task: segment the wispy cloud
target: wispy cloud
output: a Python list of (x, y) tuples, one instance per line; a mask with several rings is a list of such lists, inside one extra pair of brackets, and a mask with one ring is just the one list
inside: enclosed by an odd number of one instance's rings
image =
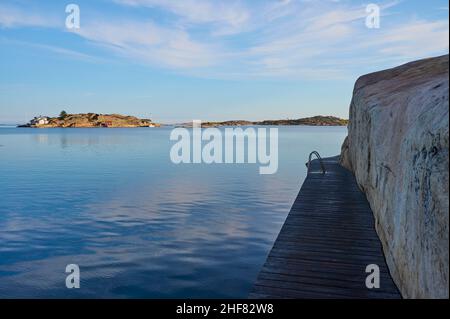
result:
[(209, 66), (217, 63), (217, 56), (215, 48), (209, 44), (195, 41), (190, 37), (189, 33), (181, 29), (174, 29), (162, 27), (157, 25), (152, 22), (138, 22), (126, 20), (120, 22), (96, 21), (92, 23), (87, 22), (84, 26), (75, 33), (122, 56), (134, 59), (155, 66), (186, 69), (187, 68), (196, 68)]
[(405, 57), (424, 56), (430, 53), (448, 50), (449, 44), (449, 24), (448, 20), (442, 20), (429, 22), (424, 20), (411, 21), (408, 25), (395, 27), (385, 30), (382, 35), (372, 42), (372, 46), (378, 48), (379, 52), (389, 55), (395, 55)]
[(34, 12), (13, 6), (5, 4), (0, 3), (0, 28), (6, 28), (29, 27), (50, 27), (55, 26), (57, 22), (55, 18), (51, 17), (47, 14), (43, 14)]
[[(81, 29), (75, 32), (79, 36), (115, 55), (140, 63), (202, 76), (250, 78), (257, 77), (293, 77), (305, 79), (326, 79), (343, 77), (370, 69), (375, 62), (377, 69), (407, 60), (448, 52), (448, 19), (424, 20), (416, 16), (390, 19), (389, 12), (401, 2), (395, 1), (382, 3), (382, 26), (379, 30), (365, 28), (365, 5), (347, 1), (265, 0), (258, 1), (228, 0), (207, 1), (203, 0), (113, 0), (116, 5), (125, 6), (133, 13), (133, 7), (140, 18), (131, 18), (125, 15), (111, 18), (106, 12), (97, 15), (83, 16)], [(8, 6), (8, 11), (0, 10), (0, 25), (8, 28), (22, 26), (52, 26), (40, 15)], [(146, 19), (142, 17), (145, 12), (150, 13)]]
[(158, 8), (171, 13), (177, 17), (182, 19), (184, 23), (197, 24), (210, 24), (214, 27), (224, 30), (227, 29), (231, 30), (236, 29), (244, 25), (250, 19), (250, 12), (240, 1), (230, 0), (225, 1), (221, 0), (212, 1), (206, 0), (185, 0), (181, 1), (177, 0), (115, 0), (115, 2), (120, 4), (138, 7), (140, 6), (152, 8)]
[(71, 59), (94, 63), (105, 62), (105, 59), (74, 50), (69, 49), (58, 46), (23, 41), (10, 39), (4, 37), (0, 37), (0, 45), (12, 45), (26, 47), (29, 49), (42, 50), (53, 53), (57, 56)]

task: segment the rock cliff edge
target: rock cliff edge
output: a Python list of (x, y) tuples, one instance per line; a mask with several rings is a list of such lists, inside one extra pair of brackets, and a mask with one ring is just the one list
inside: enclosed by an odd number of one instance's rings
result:
[(386, 257), (391, 273), (403, 296), (407, 298), (449, 298), (449, 113), (449, 56), (445, 56), (417, 61), (391, 69), (363, 76), (356, 81), (350, 111), (349, 134), (342, 147), (341, 164), (354, 172), (359, 185), (366, 195), (374, 213), (377, 231), (382, 242)]

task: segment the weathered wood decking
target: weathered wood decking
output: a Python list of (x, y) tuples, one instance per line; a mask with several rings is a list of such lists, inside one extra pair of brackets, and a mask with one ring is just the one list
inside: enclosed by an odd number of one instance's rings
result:
[[(374, 219), (369, 205), (364, 195), (359, 189), (353, 174), (338, 164), (338, 157), (323, 159), (328, 173), (322, 175), (317, 160), (312, 163), (311, 170), (300, 191), (250, 294), (249, 298), (400, 298), (400, 294), (389, 273), (384, 257), (381, 244), (374, 227)], [(367, 289), (365, 282), (368, 275), (365, 271), (368, 264), (377, 264), (380, 269), (380, 288)]]

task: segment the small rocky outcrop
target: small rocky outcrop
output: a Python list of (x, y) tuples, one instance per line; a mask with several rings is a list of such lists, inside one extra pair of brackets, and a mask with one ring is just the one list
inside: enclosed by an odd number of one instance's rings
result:
[(412, 62), (399, 67), (363, 76), (356, 82), (350, 109), (349, 134), (342, 147), (341, 164), (353, 171), (360, 187), (366, 194), (375, 216), (377, 231), (382, 242), (388, 264), (392, 275), (405, 298), (449, 298), (449, 72), (449, 59), (447, 55), (439, 57)]

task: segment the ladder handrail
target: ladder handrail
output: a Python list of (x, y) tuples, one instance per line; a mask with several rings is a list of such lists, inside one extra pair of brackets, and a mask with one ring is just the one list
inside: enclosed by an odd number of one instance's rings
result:
[(322, 174), (325, 174), (326, 172), (326, 170), (322, 159), (320, 155), (317, 151), (312, 151), (309, 156), (308, 163), (306, 164), (307, 166), (307, 174), (309, 174), (311, 165), (312, 156), (315, 155), (319, 161), (322, 170)]

